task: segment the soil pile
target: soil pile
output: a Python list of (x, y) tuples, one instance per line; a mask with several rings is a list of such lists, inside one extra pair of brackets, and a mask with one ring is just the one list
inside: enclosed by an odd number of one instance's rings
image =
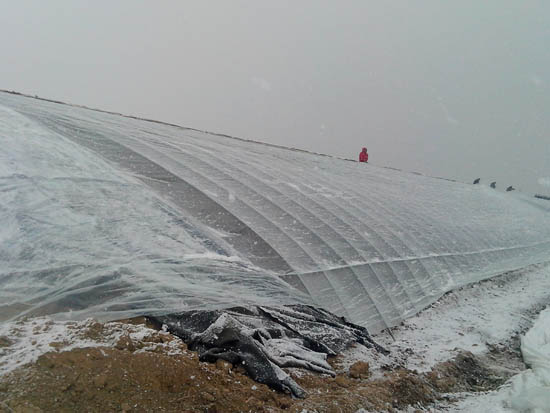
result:
[[(493, 373), (471, 354), (461, 354), (454, 360), (443, 363), (426, 375), (395, 366), (384, 366), (384, 373), (374, 375), (366, 361), (357, 362), (344, 369), (340, 365), (340, 357), (330, 357), (328, 361), (335, 372), (335, 377), (296, 369), (287, 370), (308, 395), (303, 399), (297, 399), (251, 380), (242, 365), (234, 366), (220, 359), (215, 363), (200, 362), (197, 353), (189, 351), (181, 339), (163, 331), (148, 330), (147, 334), (138, 339), (123, 333), (112, 346), (100, 346), (108, 329), (101, 323), (89, 323), (82, 333), (89, 341), (97, 340), (99, 347), (77, 348), (63, 352), (70, 343), (51, 342), (51, 351), (40, 356), (37, 361), (20, 368), (0, 378), (0, 412), (103, 412), (108, 411), (131, 412), (304, 412), (354, 412), (361, 408), (371, 411), (390, 411), (410, 406), (425, 406), (441, 398), (442, 392), (489, 389), (497, 385)], [(2, 345), (9, 348), (11, 341), (5, 339)]]

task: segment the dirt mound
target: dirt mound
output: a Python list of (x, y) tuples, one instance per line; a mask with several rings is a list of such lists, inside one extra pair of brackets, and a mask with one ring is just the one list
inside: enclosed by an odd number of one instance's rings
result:
[(460, 352), (454, 359), (437, 365), (427, 375), (428, 380), (439, 392), (473, 392), (484, 391), (494, 389), (504, 383), (505, 378), (499, 376), (470, 352)]
[[(103, 412), (107, 411), (130, 412), (299, 412), (305, 411), (326, 412), (355, 412), (360, 408), (377, 412), (429, 405), (441, 398), (441, 393), (478, 389), (486, 390), (497, 386), (499, 382), (480, 360), (468, 353), (461, 353), (453, 360), (442, 363), (429, 373), (423, 374), (397, 367), (387, 367), (384, 374), (377, 373), (374, 379), (368, 363), (358, 362), (343, 370), (338, 363), (338, 358), (330, 358), (329, 362), (337, 373), (335, 377), (291, 368), (290, 373), (295, 381), (308, 393), (306, 399), (297, 399), (250, 380), (242, 365), (234, 366), (222, 360), (212, 363), (200, 362), (197, 354), (189, 351), (181, 339), (162, 331), (147, 330), (145, 335), (122, 334), (110, 345), (74, 349), (66, 351), (68, 343), (58, 341), (50, 343), (51, 351), (40, 356), (37, 361), (22, 367), (0, 378), (0, 413), (73, 412)], [(102, 344), (114, 328), (98, 323), (87, 323), (82, 332), (83, 337)], [(12, 346), (11, 341), (3, 340), (4, 347)]]
[(10, 375), (2, 383), (0, 390), (5, 406), (14, 411), (51, 411), (64, 412), (87, 411), (94, 412), (117, 411), (191, 411), (195, 412), (240, 411), (244, 405), (255, 411), (265, 411), (263, 405), (267, 403), (275, 407), (288, 405), (287, 396), (272, 391), (265, 386), (256, 383), (240, 372), (219, 364), (200, 363), (194, 354), (171, 355), (152, 351), (132, 351), (134, 345), (125, 340), (116, 348), (87, 348), (58, 353), (49, 353), (42, 356), (29, 368)]

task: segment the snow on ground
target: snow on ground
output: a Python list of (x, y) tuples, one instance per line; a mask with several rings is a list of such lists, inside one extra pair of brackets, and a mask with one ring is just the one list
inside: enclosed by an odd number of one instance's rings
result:
[(533, 323), (537, 313), (550, 304), (550, 262), (512, 272), (487, 281), (471, 285), (449, 293), (436, 303), (392, 330), (395, 341), (386, 333), (377, 334), (374, 339), (392, 352), (388, 357), (378, 356), (367, 350), (359, 348), (352, 349), (345, 354), (343, 365), (350, 365), (357, 360), (367, 360), (374, 369), (374, 376), (381, 376), (381, 371), (375, 371), (385, 364), (400, 364), (412, 370), (427, 371), (437, 363), (450, 359), (461, 349), (480, 355), (486, 353), (492, 348), (502, 348), (509, 344), (511, 338), (531, 328), (521, 341), (524, 361), (533, 368), (522, 372), (518, 369), (515, 375), (495, 392), (452, 394), (459, 401), (440, 404), (425, 411), (472, 412), (550, 412), (550, 309), (543, 311), (533, 327)]
[[(440, 403), (425, 411), (472, 412), (504, 412), (527, 411), (540, 412), (549, 410), (521, 410), (536, 407), (536, 403), (545, 407), (550, 405), (550, 401), (540, 398), (550, 393), (550, 309), (542, 312), (533, 328), (533, 321), (538, 313), (550, 304), (550, 262), (510, 273), (448, 293), (436, 303), (392, 330), (395, 341), (384, 331), (373, 338), (392, 352), (388, 357), (358, 346), (345, 353), (340, 364), (343, 369), (358, 360), (369, 361), (374, 378), (382, 375), (382, 365), (400, 365), (420, 371), (427, 371), (435, 364), (453, 358), (461, 348), (478, 355), (488, 354), (491, 349), (508, 347), (513, 338), (532, 328), (522, 339), (522, 350), (525, 361), (531, 369), (523, 371), (518, 367), (515, 376), (499, 389), (493, 392), (451, 395), (459, 401)], [(58, 322), (44, 317), (0, 324), (0, 375), (7, 373), (49, 351), (63, 351), (82, 347), (115, 346), (124, 335), (137, 342), (152, 334), (164, 334), (139, 325), (106, 323), (99, 334), (93, 334), (100, 324), (90, 319), (82, 322)], [(163, 345), (174, 346), (174, 352), (182, 350), (174, 341)]]
[(428, 308), (392, 329), (395, 342), (386, 331), (373, 336), (374, 340), (392, 352), (389, 356), (380, 355), (359, 346), (351, 349), (344, 355), (341, 365), (345, 369), (358, 360), (368, 361), (374, 369), (373, 374), (381, 373), (376, 371), (383, 365), (399, 364), (411, 370), (428, 371), (436, 364), (452, 358), (462, 349), (477, 354), (483, 354), (493, 347), (504, 346), (510, 338), (531, 327), (534, 316), (550, 302), (550, 262), (505, 274), (486, 281), (470, 285), (449, 293)]
[(448, 409), (449, 413), (470, 412), (492, 412), (496, 413), (523, 412), (541, 413), (550, 411), (550, 306), (541, 313), (531, 329), (521, 338), (521, 348), (524, 361), (530, 368), (514, 376), (503, 386), (498, 390), (479, 395), (467, 395), (455, 405)]
[(438, 301), (392, 330), (395, 340), (385, 331), (373, 336), (375, 341), (390, 350), (390, 355), (386, 356), (361, 346), (357, 346), (347, 350), (339, 364), (341, 369), (346, 370), (355, 362), (359, 360), (369, 362), (373, 377), (382, 377), (384, 365), (401, 365), (411, 370), (422, 372), (429, 371), (435, 364), (451, 359), (462, 349), (477, 355), (486, 353), (492, 348), (503, 348), (511, 338), (531, 327), (534, 317), (545, 307), (550, 304), (550, 263), (545, 263), (505, 274), (483, 282), (473, 284), (448, 293)]
[[(37, 360), (39, 356), (51, 351), (67, 351), (77, 348), (96, 347), (103, 346), (114, 347), (122, 337), (127, 337), (133, 341), (140, 341), (149, 336), (168, 333), (158, 332), (142, 325), (133, 325), (114, 322), (102, 325), (91, 319), (78, 322), (64, 322), (54, 321), (47, 317), (42, 317), (13, 322), (0, 323), (0, 376), (10, 372), (23, 365)], [(165, 343), (151, 343), (151, 346), (164, 345), (172, 348), (166, 348), (169, 354), (179, 354), (181, 350), (176, 339)], [(147, 351), (146, 347), (137, 351)]]
[(518, 411), (508, 407), (509, 399), (510, 384), (506, 383), (497, 391), (473, 394), (466, 393), (462, 395), (454, 395), (459, 397), (462, 396), (463, 398), (453, 405), (444, 406), (440, 406), (435, 410), (426, 410), (435, 412), (444, 411), (448, 413), (513, 413)]
[(392, 331), (395, 341), (387, 334), (382, 333), (374, 337), (376, 341), (397, 355), (402, 354), (404, 365), (411, 370), (428, 371), (434, 364), (447, 360), (457, 354), (458, 348), (477, 354), (485, 353), (493, 346), (501, 346), (518, 332), (524, 331), (531, 326), (534, 316), (550, 303), (550, 263), (512, 272), (481, 283), (477, 283), (449, 293), (425, 310), (406, 321)]

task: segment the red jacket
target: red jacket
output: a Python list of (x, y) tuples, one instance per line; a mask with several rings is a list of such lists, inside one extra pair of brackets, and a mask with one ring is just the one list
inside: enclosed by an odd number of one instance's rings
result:
[(359, 162), (368, 162), (368, 154), (366, 150), (364, 149), (359, 155)]

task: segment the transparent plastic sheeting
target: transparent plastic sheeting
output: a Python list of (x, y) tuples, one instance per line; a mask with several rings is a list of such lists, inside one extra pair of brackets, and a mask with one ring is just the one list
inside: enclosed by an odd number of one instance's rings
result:
[(469, 185), (172, 126), (18, 96), (0, 93), (0, 260), (0, 315), (5, 319), (28, 314), (55, 314), (59, 318), (84, 318), (114, 319), (146, 313), (154, 314), (193, 309), (210, 309), (246, 304), (272, 305), (302, 303), (317, 305), (375, 331), (392, 326), (424, 308), (451, 289), (501, 273), (550, 259), (550, 203), (517, 193), (501, 193), (481, 185)]
[(550, 402), (550, 308), (547, 308), (540, 313), (533, 326), (521, 339), (521, 350), (524, 362), (530, 367), (510, 379), (511, 387), (509, 394), (509, 402), (514, 411), (540, 413), (548, 412)]

